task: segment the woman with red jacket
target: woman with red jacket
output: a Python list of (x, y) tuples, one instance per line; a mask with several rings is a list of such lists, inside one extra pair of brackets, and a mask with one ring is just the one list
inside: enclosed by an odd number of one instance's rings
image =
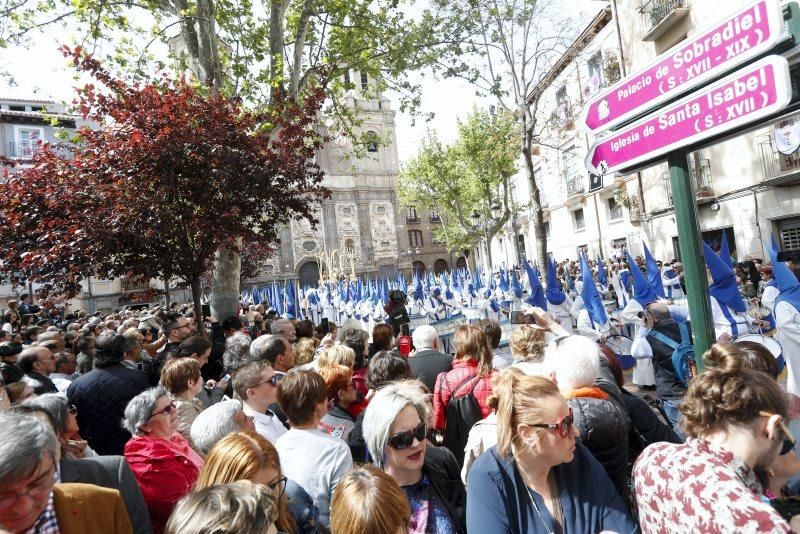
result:
[[(481, 419), (487, 417), (492, 412), (486, 401), (492, 391), (491, 380), (493, 373), (492, 359), (493, 355), (488, 339), (480, 328), (470, 325), (460, 325), (454, 335), (456, 351), (451, 370), (445, 373), (440, 373), (437, 378), (433, 397), (434, 419), (434, 427), (445, 432), (445, 444), (454, 454), (461, 464), (463, 461), (465, 444), (469, 428), (465, 428), (466, 432), (456, 432), (460, 435), (454, 443), (450, 443), (453, 432), (448, 431), (446, 417), (447, 408), (452, 398), (458, 399), (471, 393), (476, 400), (481, 412)], [(462, 427), (469, 427), (477, 421), (461, 421), (448, 423)]]
[(148, 509), (154, 533), (161, 534), (177, 501), (190, 492), (198, 477), (203, 460), (190, 446), (186, 439), (177, 432), (179, 421), (177, 409), (170, 398), (166, 389), (159, 387), (144, 391), (130, 401), (126, 408), (123, 423), (133, 436), (125, 445), (124, 454), (138, 482)]

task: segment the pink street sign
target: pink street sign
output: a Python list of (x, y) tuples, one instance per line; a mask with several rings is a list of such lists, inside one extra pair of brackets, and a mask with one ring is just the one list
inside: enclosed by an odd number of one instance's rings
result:
[(787, 59), (780, 56), (768, 56), (664, 108), (621, 130), (614, 132), (593, 145), (590, 149), (585, 161), (586, 168), (593, 174), (603, 174), (629, 168), (658, 157), (664, 157), (672, 150), (678, 149), (776, 113), (787, 106), (791, 99), (791, 86)]
[(580, 122), (591, 132), (598, 132), (614, 126), (708, 81), (768, 51), (789, 35), (784, 29), (782, 12), (778, 0), (759, 0), (738, 12), (721, 23), (716, 23), (658, 57), (646, 68), (621, 80), (596, 96), (585, 108)]

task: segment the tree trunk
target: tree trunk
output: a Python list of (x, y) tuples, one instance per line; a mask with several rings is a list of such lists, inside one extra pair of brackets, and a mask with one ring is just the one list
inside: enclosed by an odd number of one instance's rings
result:
[(523, 131), (522, 148), (522, 153), (525, 164), (526, 173), (528, 180), (531, 193), (531, 211), (533, 215), (534, 229), (534, 235), (536, 243), (536, 257), (541, 271), (546, 272), (547, 264), (547, 240), (544, 226), (543, 215), (540, 192), (535, 179), (535, 173), (531, 150), (533, 142), (532, 129), (525, 128)]
[(170, 283), (171, 277), (171, 273), (166, 273), (164, 283), (165, 293), (165, 297), (164, 299), (165, 303), (165, 307), (168, 311), (171, 304)]
[(202, 301), (201, 303), (202, 293), (200, 279), (199, 277), (192, 280), (190, 284), (193, 302), (193, 306), (195, 315), (195, 326), (197, 335), (206, 336), (207, 334), (205, 330), (205, 317), (203, 317), (202, 308)]
[(221, 322), (227, 318), (238, 315), (239, 300), (240, 296), (239, 287), (241, 267), (241, 257), (239, 253), (225, 248), (221, 248), (216, 251), (212, 286), (211, 309), (212, 314)]

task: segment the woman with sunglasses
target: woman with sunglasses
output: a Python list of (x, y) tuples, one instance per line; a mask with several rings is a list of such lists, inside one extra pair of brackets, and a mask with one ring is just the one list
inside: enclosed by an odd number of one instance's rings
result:
[(81, 438), (77, 421), (77, 410), (75, 406), (69, 405), (67, 399), (61, 394), (50, 393), (28, 399), (21, 405), (33, 407), (49, 414), (54, 422), (54, 429), (61, 446), (62, 456), (73, 459), (94, 457), (98, 454), (90, 448), (85, 440)]
[[(408, 530), (410, 534), (423, 533), (444, 534), (466, 532), (465, 513), (465, 490), (460, 478), (458, 465), (452, 453), (444, 447), (432, 447), (427, 439), (434, 437), (427, 431), (430, 403), (419, 381), (404, 380), (387, 385), (376, 393), (364, 413), (363, 434), (373, 464), (393, 477), (405, 492), (411, 506), (411, 518)], [(488, 530), (474, 532), (494, 532)]]
[(746, 367), (743, 356), (736, 351), (720, 351), (713, 348), (705, 354), (715, 363), (692, 380), (680, 409), (683, 416), (682, 424), (689, 438), (684, 444), (655, 443), (646, 448), (633, 466), (634, 488), (641, 528), (645, 532), (679, 531), (684, 532), (789, 532), (789, 524), (766, 502), (762, 500), (763, 488), (756, 475), (760, 471), (768, 472), (781, 454), (790, 454), (796, 443), (784, 423), (787, 415), (786, 395), (774, 379), (765, 373)]
[(517, 534), (562, 532), (566, 533), (611, 531), (618, 533), (637, 532), (637, 528), (603, 467), (577, 439), (579, 431), (573, 426), (572, 410), (553, 382), (545, 378), (526, 375), (515, 367), (501, 371), (493, 381), (493, 394), (488, 400), (497, 413), (498, 429), (498, 443), (475, 461), (468, 474), (467, 525), (470, 532), (501, 532)]
[(279, 531), (286, 533), (314, 532), (319, 511), (303, 488), (283, 476), (278, 452), (270, 442), (258, 433), (249, 431), (231, 433), (221, 439), (210, 451), (200, 472), (194, 491), (217, 485), (243, 480), (265, 485), (278, 502), (278, 518), (276, 522)]
[(125, 444), (124, 455), (136, 478), (147, 506), (155, 534), (162, 533), (175, 503), (188, 493), (196, 482), (203, 460), (190, 446), (186, 439), (177, 431), (179, 423), (178, 411), (171, 399), (167, 390), (161, 387), (156, 387), (144, 391), (132, 399), (125, 408), (125, 416), (121, 424), (134, 436)]

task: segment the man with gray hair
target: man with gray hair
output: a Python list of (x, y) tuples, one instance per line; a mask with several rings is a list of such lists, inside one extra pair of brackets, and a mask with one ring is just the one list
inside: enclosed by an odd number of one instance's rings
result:
[(453, 357), (440, 351), (440, 343), (438, 334), (435, 328), (429, 325), (420, 325), (412, 333), (412, 339), (415, 350), (408, 361), (412, 374), (422, 382), (430, 391), (434, 391), (437, 376), (441, 373), (445, 373), (451, 370)]
[(273, 335), (280, 336), (286, 339), (291, 345), (295, 342), (297, 338), (294, 326), (290, 320), (286, 319), (277, 319), (270, 324), (270, 333)]
[(99, 532), (117, 534), (127, 534), (133, 531), (120, 491), (86, 484), (60, 484), (58, 465), (60, 457), (58, 442), (52, 429), (34, 416), (5, 413), (0, 413), (0, 469), (0, 532)]
[(203, 455), (207, 455), (213, 446), (221, 439), (231, 433), (246, 430), (256, 431), (252, 418), (244, 413), (241, 400), (230, 400), (217, 403), (207, 408), (199, 414), (192, 424), (190, 432), (191, 440), (196, 450)]

